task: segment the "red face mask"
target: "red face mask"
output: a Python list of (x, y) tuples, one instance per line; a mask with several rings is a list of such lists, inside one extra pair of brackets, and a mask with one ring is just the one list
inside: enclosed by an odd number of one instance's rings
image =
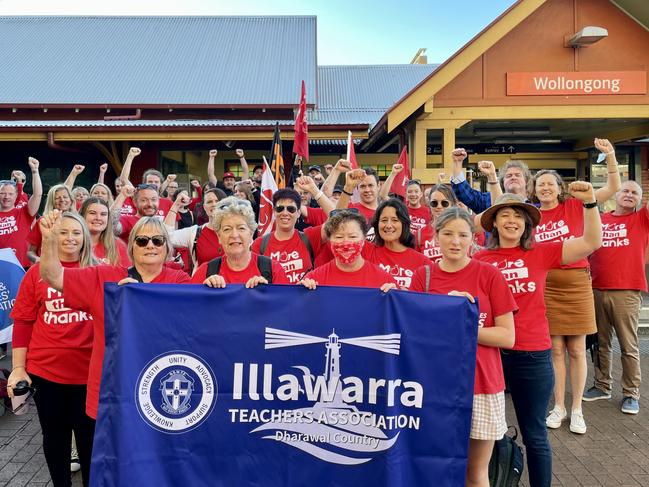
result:
[(332, 254), (341, 262), (348, 265), (354, 262), (361, 253), (365, 242), (365, 240), (358, 242), (351, 242), (347, 241), (341, 242), (331, 243)]

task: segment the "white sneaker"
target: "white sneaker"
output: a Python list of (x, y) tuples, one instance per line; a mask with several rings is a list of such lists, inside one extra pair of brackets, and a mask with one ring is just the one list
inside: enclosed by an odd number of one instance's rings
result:
[(587, 427), (581, 410), (577, 411), (572, 411), (571, 415), (570, 426), (570, 431), (577, 434), (585, 434), (587, 430)]
[(563, 408), (556, 406), (551, 410), (549, 415), (546, 419), (546, 425), (548, 428), (555, 429), (559, 428), (561, 425), (563, 420), (567, 418), (567, 411)]
[(76, 448), (72, 448), (71, 452), (71, 456), (70, 469), (72, 473), (78, 472), (81, 468), (78, 455)]

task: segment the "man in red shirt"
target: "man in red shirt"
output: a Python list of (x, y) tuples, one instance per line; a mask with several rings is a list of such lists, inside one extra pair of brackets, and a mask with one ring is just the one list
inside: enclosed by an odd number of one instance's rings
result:
[(583, 401), (592, 401), (611, 398), (612, 386), (611, 365), (613, 328), (620, 344), (622, 359), (622, 378), (621, 383), (624, 397), (621, 407), (622, 413), (639, 414), (639, 395), (641, 380), (640, 360), (638, 342), (638, 323), (643, 291), (647, 292), (644, 257), (649, 239), (649, 209), (645, 206), (637, 210), (642, 198), (642, 188), (634, 181), (626, 181), (616, 195), (616, 209), (602, 215), (603, 238), (601, 247), (591, 255), (590, 261), (594, 294), (599, 346), (598, 359), (595, 363), (595, 384), (584, 393)]
[[(378, 175), (375, 170), (371, 168), (365, 169), (356, 169), (345, 173), (346, 178), (344, 187), (340, 198), (336, 207), (337, 209), (352, 208), (357, 208), (361, 214), (365, 217), (369, 225), (379, 204), (379, 180)], [(358, 186), (360, 198), (360, 202), (348, 204), (356, 186)]]
[(118, 195), (113, 206), (113, 210), (120, 208), (125, 199), (132, 198), (136, 207), (137, 214), (133, 216), (129, 215), (121, 215), (119, 220), (121, 227), (120, 238), (126, 242), (133, 227), (141, 217), (148, 216), (159, 216), (158, 205), (160, 200), (157, 188), (153, 185), (149, 184), (142, 184), (135, 188), (130, 185), (126, 185), (122, 188), (122, 192)]
[(20, 263), (25, 267), (29, 267), (31, 264), (27, 257), (27, 237), (33, 220), (38, 211), (42, 196), (42, 185), (39, 173), (39, 161), (30, 157), (28, 161), (32, 175), (32, 195), (26, 205), (19, 208), (16, 205), (18, 194), (16, 182), (12, 180), (0, 181), (0, 248), (9, 248), (13, 249)]
[[(149, 169), (144, 172), (142, 180), (142, 185), (150, 185), (155, 187), (159, 196), (164, 189), (163, 184), (164, 178), (161, 172), (154, 169)], [(165, 217), (174, 202), (165, 198), (158, 198), (158, 204), (157, 215)], [(173, 178), (175, 181), (175, 174)]]

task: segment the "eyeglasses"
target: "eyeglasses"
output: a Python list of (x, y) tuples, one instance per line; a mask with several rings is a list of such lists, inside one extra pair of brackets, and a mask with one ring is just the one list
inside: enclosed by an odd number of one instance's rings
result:
[(407, 186), (414, 185), (421, 185), (421, 181), (417, 179), (410, 179), (407, 184)]
[(359, 214), (359, 212), (358, 208), (352, 208), (354, 207), (350, 208), (340, 209), (335, 209), (331, 211), (329, 217), (333, 217), (343, 212), (345, 212), (355, 214)]
[(280, 213), (281, 213), (285, 210), (289, 212), (291, 214), (293, 214), (298, 211), (298, 210), (296, 206), (287, 206), (279, 205), (274, 207), (275, 212)]
[(447, 200), (431, 200), (429, 205), (433, 208), (438, 208), (436, 207), (440, 206), (444, 208), (448, 208), (450, 206), (450, 202)]
[(155, 247), (162, 247), (166, 242), (166, 238), (161, 235), (155, 235), (150, 237), (148, 236), (139, 235), (134, 238), (134, 243), (139, 247), (143, 248), (147, 246), (150, 240)]

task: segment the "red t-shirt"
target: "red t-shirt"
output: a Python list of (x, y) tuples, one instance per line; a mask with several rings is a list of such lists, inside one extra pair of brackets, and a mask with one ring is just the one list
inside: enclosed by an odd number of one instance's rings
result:
[(603, 227), (602, 246), (590, 256), (590, 260), (592, 279), (592, 288), (597, 289), (638, 290), (647, 292), (647, 283), (645, 273), (645, 253), (649, 240), (649, 211), (643, 206), (639, 211), (630, 214), (617, 216), (611, 212), (603, 214), (601, 218)]
[[(84, 311), (93, 315), (94, 335), (87, 384), (86, 412), (91, 418), (96, 418), (98, 406), (101, 376), (105, 345), (104, 324), (104, 282), (118, 282), (129, 275), (127, 268), (119, 266), (96, 266), (80, 269), (64, 269), (64, 291), (65, 305), (71, 308)], [(161, 272), (151, 283), (189, 283), (190, 279), (188, 275), (182, 271), (163, 267)]]
[(132, 198), (128, 197), (129, 198), (126, 198), (121, 208), (120, 209), (120, 215), (125, 216), (135, 216), (137, 213), (137, 209), (135, 204)]
[[(227, 284), (245, 284), (250, 278), (262, 275), (257, 265), (257, 254), (253, 253), (248, 265), (245, 269), (238, 271), (232, 270), (228, 265), (227, 260), (227, 256), (223, 255), (219, 273), (225, 280)], [(283, 268), (280, 263), (273, 260), (271, 269), (273, 278), (272, 284), (291, 284), (285, 273)], [(207, 278), (207, 270), (209, 261), (200, 265), (193, 276), (190, 282), (201, 284)]]
[(366, 218), (368, 225), (370, 224), (375, 214), (376, 210), (368, 207), (359, 202), (360, 203), (351, 203), (347, 206), (350, 208), (354, 208), (358, 209), (360, 214)]
[(213, 259), (224, 255), (224, 252), (219, 240), (218, 236), (214, 230), (208, 226), (203, 226), (199, 237), (196, 244), (196, 255), (198, 266)]
[[(89, 313), (64, 306), (64, 295), (50, 287), (41, 278), (38, 262), (28, 270), (21, 283), (11, 315), (14, 320), (13, 341), (13, 348), (27, 347), (27, 371), (50, 381), (63, 384), (86, 384), (87, 380), (93, 339), (93, 318)], [(78, 268), (78, 263), (61, 262), (65, 269)]]
[(397, 284), (393, 277), (388, 274), (377, 265), (365, 260), (363, 267), (356, 271), (352, 272), (346, 272), (339, 269), (334, 259), (326, 264), (315, 269), (306, 274), (305, 278), (314, 279), (318, 285), (377, 288), (386, 283), (393, 283)]
[(15, 205), (15, 208), (19, 209), (27, 205), (29, 201), (30, 196), (24, 192), (24, 183), (16, 183), (17, 193), (17, 197)]
[(40, 256), (42, 241), (42, 234), (40, 228), (40, 217), (33, 225), (27, 237), (27, 243), (36, 247), (36, 254)]
[[(119, 265), (126, 267), (131, 266), (131, 262), (128, 253), (127, 245), (123, 241), (119, 239), (115, 239), (115, 244), (117, 248), (119, 256)], [(104, 246), (100, 240), (93, 248), (93, 253), (100, 263), (104, 265), (112, 265), (106, 258), (106, 254)]]
[(158, 206), (158, 210), (157, 215), (160, 216), (166, 216), (173, 205), (172, 201), (166, 198), (160, 198), (159, 201)]
[(28, 248), (27, 239), (34, 217), (30, 215), (28, 205), (21, 208), (14, 208), (8, 211), (0, 211), (0, 248), (9, 248), (13, 249), (20, 263), (24, 268), (32, 265), (26, 255)]
[[(569, 198), (551, 210), (546, 210), (540, 209), (542, 217), (540, 223), (536, 228), (534, 237), (537, 242), (551, 242), (564, 241), (568, 239), (583, 236), (584, 218), (583, 214), (584, 210), (582, 202), (575, 198)], [(578, 262), (561, 267), (563, 268), (581, 268), (588, 267), (588, 259), (584, 258)]]
[[(438, 264), (429, 265), (431, 270), (430, 277), (429, 293), (440, 294), (447, 294), (454, 290), (467, 292), (479, 300), (479, 314), (478, 327), (494, 327), (494, 318), (508, 313), (517, 311), (517, 304), (502, 274), (492, 265), (472, 259), (466, 267), (456, 272), (447, 272), (441, 269)], [(499, 348), (478, 344), (474, 388), (474, 394), (493, 394), (503, 391), (505, 387)], [(413, 279), (412, 291), (425, 292), (425, 267), (418, 269)]]
[(408, 206), (408, 212), (410, 216), (411, 224), (411, 230), (414, 234), (418, 229), (422, 229), (426, 227), (430, 224), (432, 217), (430, 208), (426, 206), (422, 205), (418, 208), (415, 208)]
[(475, 254), (473, 258), (490, 263), (499, 269), (504, 276), (517, 303), (519, 310), (515, 317), (516, 336), (513, 350), (535, 351), (551, 349), (551, 343), (545, 305), (544, 294), (547, 274), (550, 269), (561, 267), (563, 243), (559, 242), (537, 244), (529, 251), (523, 250), (519, 247), (511, 248), (485, 249)]
[(135, 225), (141, 217), (136, 215), (122, 215), (120, 218), (121, 231), (120, 238), (127, 244), (129, 237), (131, 231)]
[(304, 217), (304, 222), (312, 226), (317, 226), (321, 225), (325, 223), (327, 219), (327, 215), (322, 208), (313, 208), (306, 206), (307, 214), (305, 218)]
[[(300, 281), (305, 273), (313, 267), (313, 263), (309, 252), (299, 235), (297, 231), (294, 230), (292, 237), (286, 240), (281, 241), (276, 238), (274, 232), (270, 234), (270, 238), (267, 246), (263, 254), (280, 263), (283, 268), (290, 283), (296, 283)], [(317, 246), (320, 239), (320, 228), (316, 227), (308, 227), (303, 232), (310, 242), (312, 250)], [(253, 243), (251, 247), (252, 252), (256, 254), (260, 253), (262, 241), (264, 237), (258, 237)]]
[(406, 248), (403, 252), (396, 252), (391, 250), (384, 246), (377, 246), (371, 243), (367, 242), (363, 249), (363, 256), (369, 261), (375, 264), (392, 276), (400, 288), (410, 289), (412, 284), (412, 279), (415, 271), (422, 266), (430, 264), (430, 261), (422, 254), (410, 248)]

